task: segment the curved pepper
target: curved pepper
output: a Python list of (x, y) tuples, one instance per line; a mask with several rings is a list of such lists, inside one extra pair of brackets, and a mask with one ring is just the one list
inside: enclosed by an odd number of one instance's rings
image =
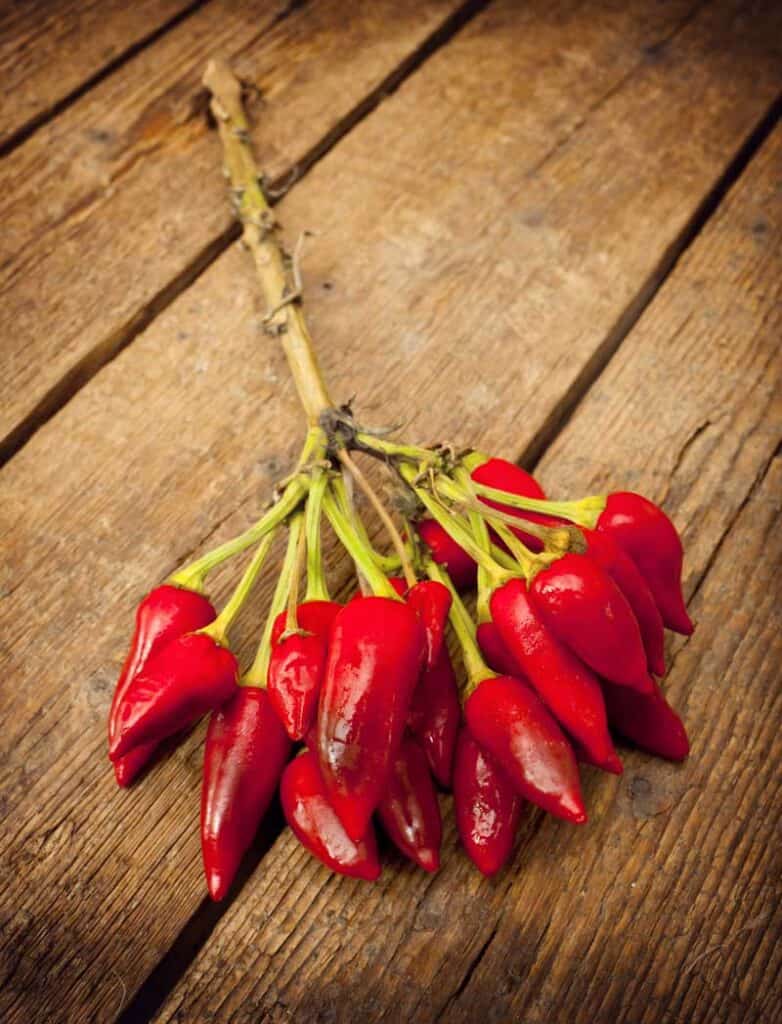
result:
[(651, 694), (641, 694), (628, 688), (602, 681), (604, 695), (610, 724), (619, 733), (642, 749), (661, 757), (676, 761), (684, 760), (689, 755), (689, 742), (686, 730), (679, 716), (667, 702), (657, 682)]
[(490, 600), (493, 620), (508, 651), (531, 684), (563, 727), (582, 744), (594, 763), (611, 772), (621, 771), (621, 763), (614, 749), (608, 729), (605, 706), (599, 682), (593, 673), (547, 629), (532, 603), (524, 582), (516, 578), (494, 591)]
[(319, 694), (327, 657), (327, 642), (332, 624), (341, 606), (334, 602), (317, 600), (303, 603), (297, 607), (297, 623), (300, 630), (284, 637), (287, 612), (280, 612), (273, 625), (271, 637), (272, 647), (268, 672), (268, 693), (273, 707), (291, 740), (300, 740), (306, 733), (315, 719)]
[[(165, 584), (155, 588), (144, 597), (137, 607), (134, 634), (114, 693), (108, 721), (108, 736), (110, 745), (116, 734), (119, 708), (132, 682), (146, 666), (150, 658), (176, 637), (203, 627), (215, 618), (216, 611), (206, 597), (192, 590), (169, 584)], [(121, 786), (129, 786), (149, 761), (157, 748), (157, 743), (152, 742), (135, 748), (123, 757), (116, 759), (113, 764), (116, 781)]]
[(439, 804), (425, 754), (414, 740), (405, 737), (396, 754), (386, 791), (377, 808), (377, 814), (385, 831), (400, 851), (429, 873), (439, 869), (442, 828)]
[(476, 742), (467, 728), (462, 728), (457, 741), (454, 768), (454, 801), (456, 824), (462, 844), (469, 857), (485, 876), (493, 876), (505, 865), (510, 857), (524, 802), (494, 758)]
[(649, 692), (650, 686), (646, 658), (639, 627), (627, 600), (608, 574), (586, 555), (568, 553), (537, 574), (529, 585), (530, 598), (541, 617), (552, 632), (597, 673), (614, 682)]
[(374, 832), (369, 823), (363, 836), (356, 841), (349, 837), (328, 798), (315, 755), (309, 751), (305, 751), (288, 764), (283, 773), (280, 789), (281, 802), (286, 820), (301, 844), (332, 871), (370, 881), (376, 880), (381, 872)]
[(400, 743), (411, 698), (424, 656), (423, 631), (414, 612), (406, 603), (390, 598), (369, 596), (354, 599), (341, 609), (332, 626), (329, 654), (320, 697), (317, 722), (318, 758), (328, 797), (350, 837), (356, 842), (364, 835), (370, 818), (385, 790), (394, 755)]
[(132, 682), (119, 708), (116, 733), (109, 750), (112, 759), (122, 756), (139, 744), (159, 741), (193, 724), (203, 715), (221, 706), (235, 693), (237, 687), (238, 665), (234, 655), (206, 634), (190, 633), (173, 640), (153, 657), (142, 672)]
[(485, 661), (492, 670), (502, 675), (509, 675), (526, 681), (519, 665), (510, 653), (503, 640), (496, 625), (493, 621), (478, 623), (476, 637)]
[(609, 533), (584, 528), (582, 532), (587, 545), (587, 554), (609, 574), (627, 599), (638, 624), (646, 654), (649, 669), (659, 677), (665, 674), (664, 646), (664, 627), (661, 615), (648, 586), (635, 564)]
[(433, 560), (447, 571), (456, 589), (461, 592), (471, 589), (475, 586), (477, 578), (477, 566), (473, 560), (439, 523), (431, 519), (422, 519), (416, 525), (417, 533), (430, 550)]
[(676, 528), (661, 508), (642, 496), (631, 492), (616, 492), (608, 495), (606, 505), (598, 520), (597, 531), (610, 534), (635, 563), (648, 585), (666, 626), (684, 635), (690, 635), (694, 627), (686, 609), (681, 586), (683, 555), (682, 544)]
[(581, 792), (578, 769), (572, 748), (556, 722), (535, 692), (523, 682), (508, 676), (499, 676), (483, 680), (467, 699), (464, 708), (467, 724), (474, 738), (495, 757), (520, 795), (557, 817), (579, 824), (587, 820)]
[(271, 802), (292, 745), (273, 710), (266, 689), (244, 686), (221, 708), (211, 716), (205, 742), (201, 814), (201, 839), (204, 868), (210, 896), (217, 901), (224, 898)]
[(433, 774), (441, 786), (448, 789), (451, 784), (454, 751), (461, 718), (461, 711), (456, 678), (447, 647), (443, 645), (435, 666), (422, 672), (414, 691), (409, 710), (407, 724), (422, 746)]
[[(516, 464), (503, 459), (493, 457), (475, 468), (470, 477), (478, 483), (524, 497), (545, 500), (547, 496), (535, 478)], [(555, 520), (542, 514), (520, 510), (480, 496), (480, 501), (492, 508), (513, 516), (549, 526)], [(544, 548), (541, 540), (518, 527), (510, 527), (513, 533), (531, 550), (537, 552)]]

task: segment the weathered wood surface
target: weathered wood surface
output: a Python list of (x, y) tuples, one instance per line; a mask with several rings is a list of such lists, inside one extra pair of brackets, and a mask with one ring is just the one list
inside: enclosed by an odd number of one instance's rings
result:
[(157, 1017), (158, 1023), (189, 1020), (588, 1021), (666, 1022), (771, 1021), (779, 1010), (780, 935), (778, 826), (782, 799), (779, 678), (782, 533), (782, 459), (773, 457), (782, 439), (782, 281), (782, 203), (780, 199), (782, 129), (778, 129), (655, 299), (539, 468), (550, 493), (586, 493), (621, 479), (668, 506), (688, 538), (687, 589), (699, 630), (675, 657), (665, 687), (690, 729), (694, 753), (684, 766), (674, 766), (628, 750), (622, 779), (591, 772), (587, 785), (591, 824), (579, 831), (534, 814), (527, 817), (513, 867), (492, 882), (483, 881), (458, 852), (451, 812), (448, 816), (442, 870), (434, 879), (394, 862), (376, 887), (329, 876), (283, 833)]
[(22, 3), (5, 0), (0, 7), (0, 151), (7, 147), (12, 138), (52, 114), (68, 95), (79, 89), (173, 20), (198, 4), (191, 0), (144, 0), (128, 3), (123, 0), (31, 0)]
[(200, 80), (207, 58), (216, 53), (234, 61), (236, 71), (259, 90), (251, 107), (260, 157), (273, 181), (306, 164), (374, 90), (379, 90), (461, 5), (457, 0), (410, 0), (346, 6), (335, 0), (292, 6), (287, 17), (278, 19), (279, 5), (257, 0), (228, 3), (214, 0), (145, 49), (15, 151), (0, 167), (0, 394), (0, 458), (12, 452), (29, 432), (158, 312), (184, 280), (192, 280), (228, 242), (232, 219), (219, 173)]
[[(638, 7), (507, 5), (490, 8), (349, 135), (284, 202), (281, 215), (292, 238), (302, 226), (319, 230), (304, 259), (312, 317), (337, 397), (359, 390), (367, 417), (388, 415), (388, 380), (399, 387), (394, 413), (413, 417), (408, 432), (475, 440), (506, 452), (536, 445), (605, 355), (607, 339), (677, 250), (688, 221), (779, 88), (775, 11), (748, 20), (737, 4), (706, 9), (677, 31), (689, 8), (667, 13)], [(0, 475), (4, 580), (0, 617), (3, 653), (0, 861), (3, 889), (1, 1013), (9, 1020), (112, 1019), (200, 903), (201, 887), (196, 816), (200, 765), (198, 733), (131, 794), (117, 794), (103, 758), (105, 712), (135, 599), (190, 551), (246, 525), (273, 480), (288, 468), (299, 441), (299, 415), (282, 361), (258, 330), (252, 277), (244, 255), (233, 247), (11, 460)], [(249, 1020), (288, 998), (306, 1008), (309, 974), (294, 977), (300, 959), (337, 953), (318, 978), (328, 1003), (334, 978), (363, 977), (369, 1004), (372, 978), (400, 942), (400, 958), (385, 968), (403, 1008), (418, 997), (409, 976), (420, 969), (420, 984), (451, 996), (498, 921), (495, 911), (515, 873), (489, 888), (468, 871), (457, 892), (394, 864), (373, 896), (331, 879), (283, 838), (242, 895), (262, 932), (231, 950), (231, 964), (259, 979), (253, 956), (278, 951), (279, 976), (263, 961), (273, 987), (243, 1002)], [(522, 844), (540, 863), (554, 843), (574, 843), (563, 829), (534, 821)], [(281, 916), (258, 913), (267, 873), (301, 903)], [(373, 911), (386, 926), (366, 948), (349, 951), (344, 928), (370, 919)], [(451, 916), (472, 926), (440, 960), (438, 923)], [(590, 790), (595, 819), (603, 819), (617, 790), (601, 778)], [(234, 978), (242, 995), (248, 982), (226, 965), (220, 983), (226, 997)], [(190, 999), (203, 997), (193, 979), (216, 968), (199, 964), (187, 984)], [(581, 865), (582, 849), (560, 861), (554, 871)], [(451, 831), (445, 858), (458, 865)], [(434, 398), (459, 394), (464, 405)]]

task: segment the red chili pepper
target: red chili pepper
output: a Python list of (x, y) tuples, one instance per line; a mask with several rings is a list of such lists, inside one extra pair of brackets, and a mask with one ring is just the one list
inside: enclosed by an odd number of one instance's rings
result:
[[(215, 618), (215, 610), (206, 597), (194, 591), (169, 584), (165, 584), (155, 588), (144, 597), (137, 607), (134, 632), (126, 659), (115, 689), (108, 722), (108, 737), (111, 745), (116, 733), (119, 708), (132, 682), (145, 667), (150, 658), (176, 637), (203, 627)], [(137, 747), (113, 763), (116, 780), (120, 786), (129, 786), (152, 757), (158, 745), (153, 742)]]
[(501, 637), (510, 654), (561, 725), (582, 744), (595, 764), (611, 772), (621, 771), (621, 763), (617, 756), (608, 730), (605, 707), (599, 682), (593, 673), (547, 629), (530, 600), (530, 596), (523, 581), (514, 579), (495, 590), (490, 601), (492, 615)]
[(381, 872), (375, 837), (371, 824), (367, 824), (364, 834), (357, 840), (350, 838), (328, 799), (315, 754), (306, 750), (287, 765), (283, 773), (280, 789), (281, 802), (287, 822), (303, 846), (333, 871), (371, 881), (377, 880)]
[(464, 709), (468, 726), (474, 738), (496, 758), (519, 793), (524, 797), (554, 815), (577, 824), (587, 820), (581, 792), (578, 770), (572, 748), (556, 722), (535, 692), (523, 682), (508, 676), (499, 676), (483, 680), (467, 699)]
[(447, 587), (437, 581), (427, 580), (419, 581), (408, 589), (405, 579), (390, 576), (389, 581), (398, 595), (403, 597), (416, 614), (424, 630), (426, 646), (426, 658), (425, 667), (431, 667), (438, 659), (445, 637), (445, 630), (452, 599)]
[(353, 599), (338, 614), (332, 627), (329, 655), (320, 698), (317, 723), (318, 758), (327, 793), (349, 836), (356, 841), (363, 836), (370, 818), (385, 790), (395, 752), (400, 744), (410, 701), (424, 657), (424, 634), (415, 614), (406, 603), (390, 598), (371, 596)]
[(238, 668), (235, 656), (206, 634), (190, 633), (173, 640), (159, 651), (130, 685), (119, 707), (116, 732), (110, 748), (110, 755), (114, 760), (142, 743), (157, 742), (191, 725), (203, 715), (221, 706), (236, 692)]
[(377, 813), (384, 830), (401, 852), (427, 871), (434, 872), (439, 868), (440, 845), (442, 836), (442, 828), (439, 804), (425, 754), (414, 740), (405, 737), (396, 754), (386, 791), (377, 808)]
[(617, 492), (608, 495), (606, 506), (599, 518), (597, 529), (612, 536), (636, 564), (647, 583), (667, 627), (684, 635), (690, 635), (694, 628), (685, 606), (681, 585), (683, 549), (677, 530), (669, 518), (657, 505), (640, 495), (630, 492)]
[(327, 641), (333, 621), (342, 606), (334, 602), (317, 600), (298, 605), (297, 616), (298, 631), (283, 638), (288, 614), (284, 611), (278, 615), (272, 629), (272, 646), (268, 674), (268, 693), (273, 707), (291, 740), (300, 740), (306, 733), (316, 717), (318, 699), (327, 657)]
[(211, 716), (206, 736), (201, 811), (201, 837), (203, 861), (209, 892), (213, 900), (221, 900), (228, 892), (244, 854), (250, 845), (274, 795), (292, 745), (273, 710), (267, 691), (258, 687), (240, 687), (229, 702)]
[(426, 755), (432, 772), (441, 786), (449, 789), (452, 779), (453, 756), (461, 718), (461, 711), (456, 678), (447, 647), (443, 646), (437, 661), (433, 667), (422, 672), (414, 691), (407, 719), (408, 726), (421, 744)]
[(689, 754), (689, 742), (686, 730), (679, 716), (667, 702), (658, 684), (654, 682), (654, 691), (650, 694), (641, 694), (635, 691), (603, 681), (602, 684), (609, 720), (615, 730), (644, 750), (661, 757), (676, 761), (684, 760)]
[(462, 728), (457, 741), (454, 770), (454, 802), (456, 823), (462, 844), (470, 858), (485, 876), (495, 875), (507, 862), (510, 857), (523, 805), (523, 801), (495, 759), (475, 741), (468, 729)]
[(500, 634), (496, 625), (492, 620), (477, 624), (477, 640), (485, 661), (492, 670), (502, 675), (509, 675), (526, 681), (523, 673), (515, 658), (511, 655)]
[(638, 624), (626, 599), (609, 575), (587, 556), (569, 553), (538, 573), (529, 586), (530, 597), (536, 609), (550, 630), (596, 672), (614, 682), (648, 692), (651, 686), (646, 663), (646, 656)]
[[(478, 483), (524, 497), (544, 500), (547, 496), (534, 477), (512, 462), (494, 457), (475, 468), (471, 474), (471, 478)], [(481, 496), (480, 500), (488, 506), (513, 516), (542, 524), (551, 525), (554, 519), (538, 513), (522, 511)], [(522, 528), (510, 527), (513, 532), (527, 547), (536, 552), (542, 550), (543, 545), (540, 539), (525, 532)]]
[(415, 526), (420, 537), (430, 550), (433, 560), (446, 569), (456, 589), (461, 592), (471, 589), (475, 586), (477, 577), (477, 566), (471, 557), (450, 536), (439, 523), (430, 519), (422, 519)]
[(660, 677), (665, 674), (664, 647), (664, 628), (661, 616), (648, 585), (632, 560), (622, 549), (609, 533), (585, 529), (583, 533), (587, 546), (587, 554), (609, 574), (626, 598), (634, 614), (640, 630), (649, 669)]

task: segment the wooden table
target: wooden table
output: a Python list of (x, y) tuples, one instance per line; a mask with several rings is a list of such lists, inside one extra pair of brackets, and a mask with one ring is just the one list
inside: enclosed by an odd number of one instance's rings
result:
[[(782, 1019), (780, 890), (782, 362), (782, 130), (779, 126), (782, 5), (738, 0), (643, 2), (384, 0), (371, 4), (145, 0), (136, 4), (57, 1), (2, 5), (0, 127), (0, 452), (0, 652), (3, 684), (0, 693), (0, 1017), (4, 1022), (203, 1021), (768, 1022)], [(680, 767), (625, 749), (622, 778), (584, 771), (591, 823), (581, 830), (527, 813), (511, 868), (487, 882), (458, 850), (450, 801), (444, 797), (443, 869), (429, 877), (390, 853), (376, 886), (332, 876), (299, 847), (274, 814), (248, 859), (233, 899), (216, 908), (204, 896), (198, 836), (202, 727), (132, 791), (117, 791), (105, 757), (105, 717), (136, 601), (186, 557), (245, 527), (296, 457), (303, 426), (282, 356), (259, 329), (263, 308), (225, 200), (217, 138), (207, 125), (200, 73), (215, 52), (258, 88), (251, 106), (255, 143), (271, 182), (287, 192), (277, 208), (288, 238), (314, 230), (303, 256), (307, 311), (334, 395), (353, 395), (368, 422), (404, 421), (407, 437), (469, 443), (521, 461), (554, 496), (633, 488), (662, 503), (685, 536), (685, 588), (698, 629), (690, 641), (671, 641), (666, 690), (691, 731), (692, 757)], [(270, 589), (266, 581), (242, 630), (245, 654)], [(331, 557), (334, 583), (348, 587), (349, 564)]]

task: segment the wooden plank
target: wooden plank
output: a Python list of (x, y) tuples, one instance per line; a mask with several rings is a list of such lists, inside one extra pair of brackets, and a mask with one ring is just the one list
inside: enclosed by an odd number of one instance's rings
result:
[(278, 18), (279, 6), (259, 0), (244, 0), (237, 4), (210, 3), (131, 60), (10, 155), (0, 169), (0, 337), (0, 458), (9, 456), (30, 433), (139, 330), (235, 236), (221, 178), (214, 173), (214, 137), (207, 127), (200, 78), (207, 58), (216, 53), (234, 59), (237, 71), (257, 88), (254, 123), (264, 165), (273, 180), (300, 170), (336, 136), (372, 93), (385, 88), (459, 9), (475, 6), (458, 0), (344, 5), (335, 0), (290, 6), (288, 17)]
[(434, 880), (394, 860), (377, 887), (331, 877), (283, 834), (162, 1009), (157, 1021), (283, 1019), (462, 1021), (766, 1021), (779, 1015), (779, 937), (782, 925), (775, 893), (779, 871), (775, 837), (780, 810), (779, 737), (782, 710), (776, 686), (780, 649), (781, 459), (768, 466), (782, 439), (782, 362), (778, 342), (782, 319), (782, 212), (779, 189), (782, 131), (778, 128), (727, 201), (680, 264), (540, 467), (542, 481), (555, 493), (580, 493), (622, 482), (664, 501), (684, 529), (688, 550), (686, 584), (699, 625), (695, 637), (677, 655), (665, 687), (685, 717), (693, 739), (693, 758), (680, 768), (628, 751), (622, 780), (591, 774), (587, 784), (593, 821), (583, 832), (532, 816), (523, 828), (514, 868), (493, 882), (482, 881), (458, 851), (449, 810), (442, 870)]
[[(667, 45), (664, 62), (643, 55), (674, 30), (666, 11), (637, 8), (526, 7), (523, 18), (509, 2), (488, 11), (360, 126), (284, 202), (281, 214), (292, 236), (302, 225), (321, 228), (304, 264), (315, 329), (326, 347), (324, 363), (341, 396), (360, 382), (364, 409), (381, 411), (389, 379), (398, 387), (400, 414), (416, 414), (410, 432), (492, 439), (492, 430), (530, 442), (602, 340), (638, 283), (654, 272), (732, 153), (772, 97), (779, 71), (763, 41), (773, 39), (774, 21), (743, 19), (730, 4), (704, 13)], [(279, 353), (270, 351), (258, 329), (252, 277), (244, 254), (232, 248), (30, 442), (0, 473), (5, 598), (0, 605), (7, 685), (0, 694), (0, 785), (5, 803), (0, 846), (0, 872), (6, 895), (0, 952), (7, 978), (0, 1005), (9, 1021), (55, 1011), (62, 1019), (111, 1016), (140, 982), (199, 903), (201, 888), (197, 830), (198, 734), (131, 794), (116, 794), (103, 758), (105, 714), (133, 604), (148, 585), (208, 539), (215, 541), (248, 523), (271, 483), (289, 466), (299, 442), (299, 416)], [(554, 273), (579, 335), (562, 334), (536, 357), (550, 392), (506, 369), (509, 332), (522, 364), (532, 356), (518, 339), (536, 302), (499, 311), (521, 251), (544, 287)], [(599, 164), (613, 187), (591, 195), (588, 212), (605, 248), (533, 247), (531, 219), (551, 235), (577, 230), (584, 204), (573, 188), (573, 146), (579, 163)], [(290, 849), (298, 885), (310, 878), (306, 899), (328, 903), (340, 886)], [(532, 182), (552, 195), (551, 216), (523, 218)], [(605, 130), (618, 113), (639, 128), (629, 148)], [(658, 120), (641, 131), (639, 116), (662, 91), (668, 96)], [(439, 395), (466, 394), (462, 410), (420, 400), (426, 388)], [(271, 921), (263, 942), (281, 943), (295, 915)], [(393, 875), (400, 898), (415, 899), (416, 882), (404, 871)], [(645, 196), (644, 217), (633, 236), (635, 190)], [(687, 145), (681, 154), (681, 114), (693, 106)], [(349, 345), (359, 337), (363, 366), (355, 365)], [(675, 152), (680, 176), (660, 175)], [(520, 189), (516, 178), (538, 165), (541, 170)], [(262, 455), (247, 457), (262, 431)], [(564, 143), (541, 165), (554, 137)], [(516, 410), (526, 399), (531, 412), (520, 422)]]
[(15, 136), (26, 131), (52, 113), (68, 96), (105, 71), (125, 55), (165, 28), (170, 22), (197, 5), (191, 0), (143, 0), (131, 4), (116, 0), (62, 0), (14, 3), (7, 0), (0, 7), (0, 151), (6, 149)]

